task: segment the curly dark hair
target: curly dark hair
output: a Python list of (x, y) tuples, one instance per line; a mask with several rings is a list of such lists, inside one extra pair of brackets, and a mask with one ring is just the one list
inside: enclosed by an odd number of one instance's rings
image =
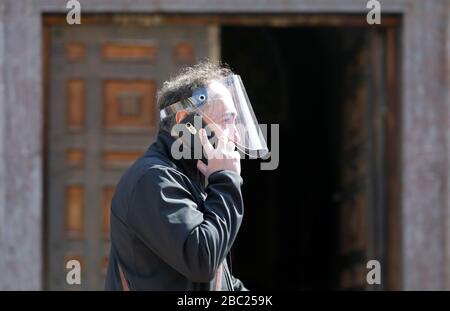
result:
[[(221, 79), (233, 73), (228, 65), (220, 63), (214, 63), (208, 60), (204, 60), (191, 67), (185, 67), (180, 70), (177, 75), (164, 82), (157, 94), (157, 104), (160, 110), (165, 108), (178, 101), (191, 97), (195, 89), (201, 87), (206, 87), (212, 80)], [(165, 131), (170, 132), (175, 122), (175, 115), (172, 115), (161, 121), (159, 127), (159, 131)]]

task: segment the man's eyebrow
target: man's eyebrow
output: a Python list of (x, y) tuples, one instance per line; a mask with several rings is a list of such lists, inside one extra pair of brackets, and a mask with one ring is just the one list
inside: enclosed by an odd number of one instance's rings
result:
[(236, 112), (232, 111), (227, 111), (229, 112), (225, 112), (223, 115), (222, 119), (227, 119), (231, 117), (234, 118), (237, 114)]

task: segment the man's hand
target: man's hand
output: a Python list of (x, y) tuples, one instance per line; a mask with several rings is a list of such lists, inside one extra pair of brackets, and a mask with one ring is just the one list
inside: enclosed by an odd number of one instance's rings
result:
[(200, 140), (206, 154), (206, 158), (208, 159), (208, 165), (199, 160), (197, 163), (197, 167), (203, 175), (207, 178), (213, 173), (217, 171), (224, 170), (228, 170), (236, 172), (240, 175), (241, 168), (240, 165), (240, 157), (239, 153), (235, 149), (235, 144), (231, 141), (224, 135), (220, 136), (217, 148), (215, 150), (207, 138), (206, 132), (203, 128), (199, 132)]

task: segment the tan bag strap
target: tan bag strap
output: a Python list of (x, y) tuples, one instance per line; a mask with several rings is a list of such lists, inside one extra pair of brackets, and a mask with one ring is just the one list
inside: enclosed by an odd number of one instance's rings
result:
[(217, 270), (216, 274), (215, 291), (220, 291), (221, 289), (222, 278), (223, 272), (223, 266), (224, 265), (220, 264)]
[(129, 286), (122, 269), (119, 263), (117, 263), (120, 276), (122, 287), (124, 292), (125, 291), (130, 291), (130, 290)]

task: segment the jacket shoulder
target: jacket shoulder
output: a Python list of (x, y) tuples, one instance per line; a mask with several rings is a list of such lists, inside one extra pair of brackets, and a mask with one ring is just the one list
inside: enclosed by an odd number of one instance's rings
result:
[(159, 193), (161, 186), (168, 184), (175, 184), (179, 186), (186, 186), (189, 180), (188, 177), (171, 165), (171, 163), (155, 157), (146, 157), (144, 156), (136, 161), (123, 175), (119, 181), (112, 201), (111, 212), (117, 216), (123, 221), (127, 222), (128, 213), (133, 200), (140, 185), (144, 183), (147, 188), (148, 192)]

